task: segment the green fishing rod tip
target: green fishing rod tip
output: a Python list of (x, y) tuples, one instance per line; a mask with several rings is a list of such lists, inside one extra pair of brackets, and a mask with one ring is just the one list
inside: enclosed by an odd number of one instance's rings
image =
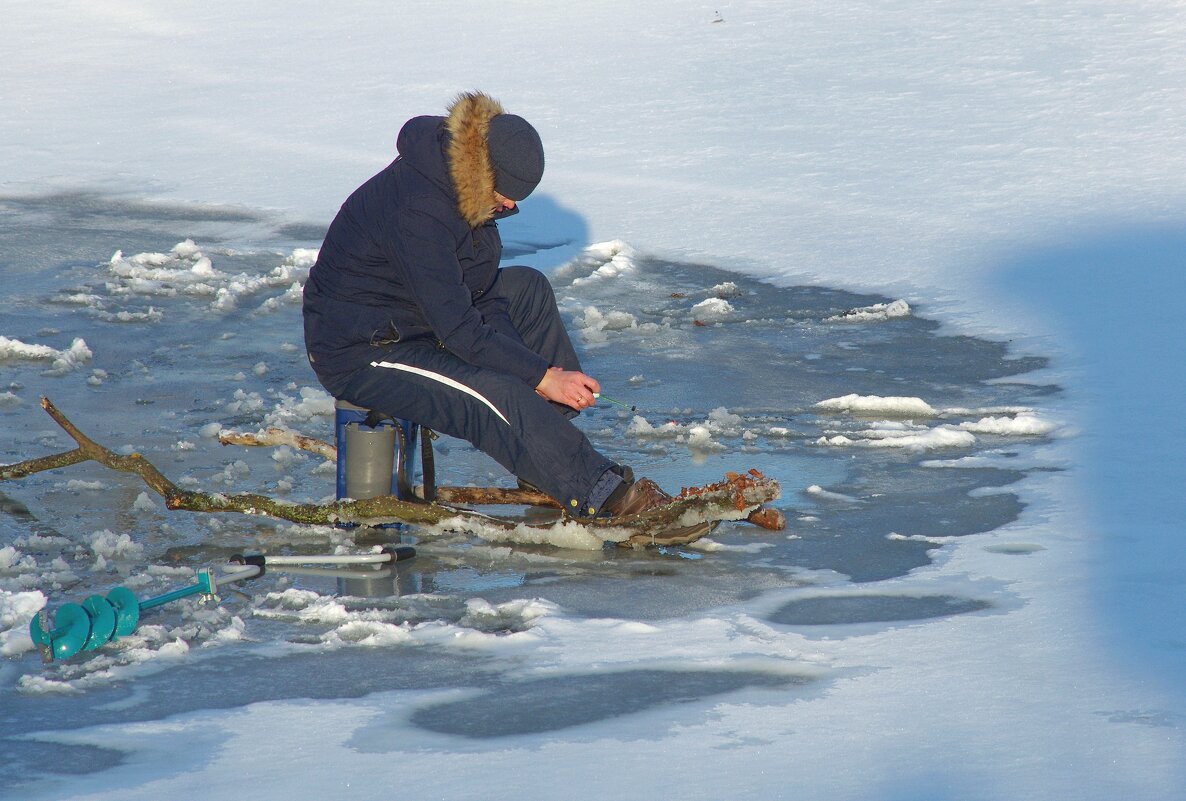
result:
[(593, 393), (593, 398), (603, 400), (607, 402), (627, 408), (631, 411), (637, 411), (637, 407), (605, 396), (600, 393)]

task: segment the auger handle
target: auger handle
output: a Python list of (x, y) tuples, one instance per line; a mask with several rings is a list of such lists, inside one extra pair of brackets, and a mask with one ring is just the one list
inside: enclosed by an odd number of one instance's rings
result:
[(386, 546), (377, 553), (296, 556), (253, 554), (248, 555), (238, 554), (232, 556), (229, 560), (232, 564), (254, 565), (262, 568), (269, 566), (275, 567), (315, 565), (340, 565), (389, 564), (413, 558), (416, 554), (414, 547), (406, 545)]
[(157, 607), (170, 602), (194, 595), (202, 595), (213, 598), (217, 597), (219, 584), (225, 585), (257, 577), (262, 573), (262, 568), (253, 565), (249, 565), (239, 570), (219, 577), (215, 576), (210, 568), (204, 568), (198, 571), (196, 584), (173, 591), (160, 596), (148, 599), (139, 603), (139, 607), (141, 611)]
[(198, 571), (196, 584), (181, 588), (165, 594), (139, 602), (139, 609), (142, 611), (153, 608), (196, 594), (214, 596), (216, 587), (211, 572), (207, 567)]

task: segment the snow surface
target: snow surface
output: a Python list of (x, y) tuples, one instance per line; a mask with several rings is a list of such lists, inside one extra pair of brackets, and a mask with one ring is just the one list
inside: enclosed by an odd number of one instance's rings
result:
[[(0, 448), (5, 462), (63, 447), (35, 399), (64, 396), (106, 420), (92, 432), (123, 453), (159, 441), (154, 456), (179, 484), (228, 492), (260, 487), (317, 499), (333, 478), (305, 461), (216, 450), (222, 427), (322, 429), (333, 403), (300, 364), (299, 291), (325, 225), (348, 192), (387, 162), (404, 119), (441, 110), (458, 90), (483, 87), (540, 128), (549, 156), (544, 184), (503, 227), (510, 257), (550, 270), (563, 307), (610, 396), (639, 405), (640, 414), (592, 418), (590, 434), (687, 484), (736, 459), (776, 465), (792, 527), (780, 540), (730, 528), (705, 549), (643, 558), (446, 540), (420, 549), (436, 580), (386, 604), (314, 579), (279, 579), (253, 603), (187, 603), (79, 662), (40, 667), (25, 626), (37, 609), (118, 583), (148, 594), (191, 581), (202, 540), (349, 549), (359, 545), (337, 530), (170, 517), (136, 482), (80, 467), (0, 487), (0, 726), (10, 767), (0, 768), (0, 797), (18, 799), (240, 798), (245, 776), (257, 798), (539, 798), (595, 798), (1186, 798), (1186, 601), (1184, 381), (1177, 360), (1186, 305), (1186, 7), (1169, 0), (833, 3), (457, 3), (269, 4), (15, 1), (5, 4), (0, 127)], [(930, 493), (943, 498), (944, 526), (910, 515)], [(57, 230), (47, 245), (27, 238), (48, 220)], [(466, 461), (476, 483), (498, 472)]]

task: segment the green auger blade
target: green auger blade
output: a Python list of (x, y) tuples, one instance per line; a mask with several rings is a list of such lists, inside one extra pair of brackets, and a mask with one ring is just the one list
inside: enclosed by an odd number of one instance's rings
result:
[(88, 597), (82, 605), (90, 617), (90, 632), (83, 650), (94, 650), (105, 644), (111, 640), (116, 626), (116, 614), (114, 608), (103, 596), (96, 594)]
[(38, 645), (44, 661), (48, 662), (72, 657), (84, 648), (91, 633), (91, 618), (83, 606), (71, 602), (60, 606), (55, 615), (51, 626), (48, 613), (44, 610), (30, 621), (30, 633), (34, 643)]
[(123, 586), (117, 586), (108, 592), (106, 599), (114, 609), (116, 621), (112, 639), (129, 635), (133, 633), (137, 627), (140, 615), (140, 606), (137, 598), (133, 591)]

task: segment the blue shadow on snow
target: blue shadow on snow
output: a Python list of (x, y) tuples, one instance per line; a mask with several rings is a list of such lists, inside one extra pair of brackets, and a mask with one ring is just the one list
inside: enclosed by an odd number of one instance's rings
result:
[(1093, 596), (1117, 657), (1143, 676), (1180, 693), (1186, 669), (1186, 388), (1182, 352), (1186, 342), (1186, 224), (1126, 227), (1090, 232), (1082, 238), (1029, 251), (1002, 266), (999, 285), (1007, 292), (1030, 298), (1041, 313), (1052, 316), (1066, 335), (1077, 378), (1069, 383), (1070, 397), (1083, 414), (1075, 467), (1087, 501), (1093, 505), (1084, 517), (1098, 526), (1098, 558), (1094, 559)]

